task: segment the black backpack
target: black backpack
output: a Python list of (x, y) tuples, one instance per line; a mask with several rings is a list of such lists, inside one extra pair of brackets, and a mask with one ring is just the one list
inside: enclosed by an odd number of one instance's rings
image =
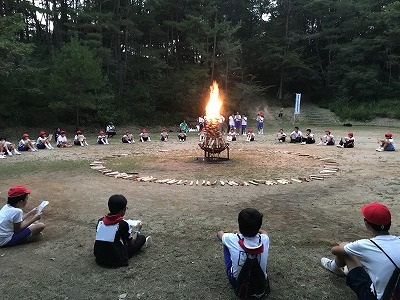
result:
[(370, 238), (370, 241), (378, 247), (389, 259), (393, 264), (395, 268), (388, 282), (383, 295), (381, 299), (384, 300), (400, 300), (400, 270), (398, 266), (395, 263), (386, 253), (379, 245), (372, 240)]
[[(267, 296), (270, 292), (269, 280), (265, 278), (265, 275), (259, 263), (259, 255), (252, 255), (246, 252), (246, 259), (244, 264), (242, 267), (236, 282), (237, 283), (235, 292), (237, 296), (243, 299), (260, 299)], [(261, 241), (261, 235), (260, 237), (260, 243)], [(241, 239), (239, 235), (237, 236)]]

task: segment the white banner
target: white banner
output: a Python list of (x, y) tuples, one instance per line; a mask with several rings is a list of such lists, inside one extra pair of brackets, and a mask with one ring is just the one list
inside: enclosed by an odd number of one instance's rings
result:
[(295, 108), (294, 113), (295, 115), (299, 115), (300, 113), (300, 107), (301, 97), (301, 93), (296, 93), (296, 97)]

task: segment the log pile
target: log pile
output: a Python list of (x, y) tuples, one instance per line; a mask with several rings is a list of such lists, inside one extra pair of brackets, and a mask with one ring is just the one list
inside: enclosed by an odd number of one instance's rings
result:
[[(310, 158), (317, 159), (324, 163), (323, 169), (316, 174), (306, 175), (288, 179), (283, 178), (269, 179), (252, 179), (240, 181), (236, 180), (221, 180), (223, 179), (213, 180), (206, 179), (200, 180), (194, 180), (167, 178), (161, 179), (151, 176), (139, 176), (138, 172), (122, 172), (116, 171), (106, 168), (104, 160), (115, 157), (125, 156), (126, 154), (113, 155), (110, 157), (106, 157), (101, 160), (90, 162), (90, 168), (110, 177), (142, 182), (150, 182), (169, 185), (208, 186), (230, 186), (234, 187), (243, 186), (247, 187), (252, 186), (260, 186), (264, 185), (269, 186), (293, 184), (291, 183), (299, 184), (305, 182), (317, 181), (324, 180), (333, 176), (338, 173), (340, 169), (338, 164), (332, 157), (323, 158), (302, 153), (286, 151), (268, 150), (265, 152), (274, 153), (279, 153), (295, 155)], [(210, 135), (207, 140), (207, 136), (203, 144), (207, 145), (207, 149), (218, 149), (214, 151), (219, 151), (220, 147), (227, 147), (228, 145), (224, 140), (216, 125), (209, 126)]]
[(218, 128), (218, 122), (208, 122), (206, 126), (206, 130), (205, 139), (200, 143), (199, 144), (200, 148), (209, 153), (217, 154), (221, 152), (227, 148), (228, 144), (225, 140)]

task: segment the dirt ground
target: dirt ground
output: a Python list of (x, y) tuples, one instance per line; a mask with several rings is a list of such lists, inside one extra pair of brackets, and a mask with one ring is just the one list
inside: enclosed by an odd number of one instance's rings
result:
[[(224, 272), (221, 246), (216, 237), (218, 229), (237, 230), (237, 215), (242, 208), (255, 207), (264, 214), (263, 228), (269, 232), (271, 243), (268, 265), (272, 291), (269, 299), (355, 299), (350, 289), (345, 286), (345, 279), (331, 274), (320, 267), (320, 257), (330, 255), (330, 247), (339, 241), (348, 241), (369, 236), (363, 225), (360, 208), (363, 204), (378, 201), (388, 205), (392, 212), (393, 224), (391, 232), (400, 235), (400, 208), (398, 197), (400, 190), (399, 152), (376, 152), (377, 140), (389, 129), (384, 127), (354, 127), (357, 148), (352, 149), (283, 143), (275, 142), (276, 128), (266, 128), (266, 135), (256, 137), (256, 142), (246, 143), (243, 137), (231, 144), (231, 160), (213, 164), (202, 162), (203, 153), (197, 145), (197, 133), (190, 133), (187, 143), (179, 143), (175, 137), (166, 143), (158, 141), (155, 134), (151, 143), (121, 144), (115, 138), (109, 146), (96, 145), (92, 136), (89, 147), (39, 151), (1, 160), (0, 200), (5, 203), (8, 189), (13, 185), (25, 185), (33, 190), (26, 211), (36, 206), (44, 199), (50, 201), (41, 218), (47, 226), (40, 241), (8, 249), (0, 249), (0, 299), (235, 299)], [(128, 199), (127, 218), (141, 219), (144, 224), (142, 232), (153, 237), (154, 244), (131, 260), (128, 267), (117, 269), (104, 269), (95, 264), (92, 252), (97, 219), (107, 212), (107, 199), (114, 193), (124, 194)], [(108, 177), (90, 168), (89, 162), (117, 154), (128, 154), (105, 159), (105, 166), (118, 171), (138, 172), (142, 176), (194, 181), (235, 180), (239, 182), (255, 179), (288, 179), (318, 173), (324, 166), (323, 158), (330, 158), (339, 164), (340, 172), (325, 180), (269, 186), (265, 185), (235, 186), (203, 186), (175, 185), (140, 182)], [(343, 127), (331, 128), (335, 136), (345, 136), (347, 128)], [(400, 130), (391, 128), (396, 139)], [(317, 128), (316, 132), (319, 136), (325, 128)]]

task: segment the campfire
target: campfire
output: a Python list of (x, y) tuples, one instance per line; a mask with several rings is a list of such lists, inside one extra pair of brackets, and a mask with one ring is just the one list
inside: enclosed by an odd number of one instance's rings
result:
[[(205, 138), (203, 142), (199, 143), (200, 148), (204, 150), (204, 157), (208, 160), (225, 160), (229, 159), (229, 144), (226, 142), (219, 129), (220, 110), (222, 106), (222, 102), (219, 98), (219, 93), (218, 84), (214, 81), (212, 86), (210, 88), (210, 99), (206, 107), (206, 114), (205, 118), (206, 122), (205, 133)], [(220, 155), (225, 149), (227, 152), (227, 157), (220, 157)]]

